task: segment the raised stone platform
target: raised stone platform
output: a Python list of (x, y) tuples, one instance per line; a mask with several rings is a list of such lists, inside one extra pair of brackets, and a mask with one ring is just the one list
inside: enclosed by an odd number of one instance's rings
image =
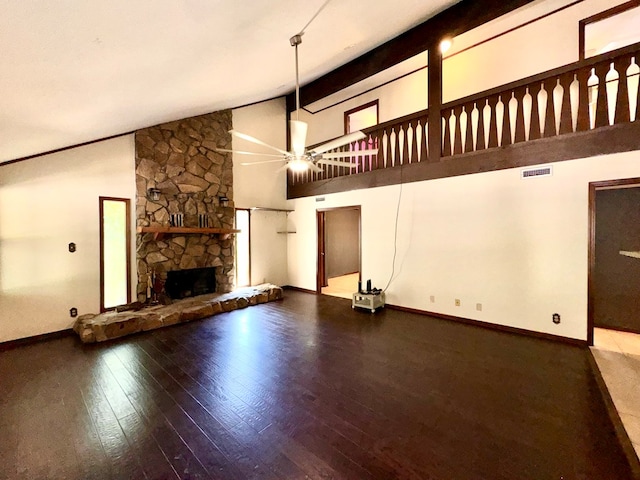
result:
[(209, 294), (176, 301), (170, 305), (158, 305), (146, 307), (136, 311), (110, 312), (99, 314), (88, 314), (80, 316), (73, 327), (83, 343), (95, 343), (117, 338), (136, 333), (209, 317), (221, 313), (243, 308), (252, 305), (278, 300), (282, 298), (282, 288), (271, 284), (263, 284), (256, 286), (239, 289), (231, 293), (219, 294)]

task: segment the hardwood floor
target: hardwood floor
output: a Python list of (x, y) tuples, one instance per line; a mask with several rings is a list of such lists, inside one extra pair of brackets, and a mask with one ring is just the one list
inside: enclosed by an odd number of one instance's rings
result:
[(106, 344), (84, 346), (75, 338), (61, 338), (0, 352), (0, 479), (103, 479), (107, 478), (260, 479), (576, 479), (621, 480), (632, 478), (607, 416), (584, 349), (391, 310), (371, 314), (352, 310), (348, 300), (287, 290), (285, 300), (219, 315), (211, 319), (162, 329)]

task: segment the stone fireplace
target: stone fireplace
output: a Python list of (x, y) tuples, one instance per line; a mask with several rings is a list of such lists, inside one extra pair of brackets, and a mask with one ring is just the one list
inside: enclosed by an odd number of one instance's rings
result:
[[(228, 131), (232, 128), (231, 111), (227, 110), (167, 123), (137, 131), (135, 135), (137, 204), (136, 209), (136, 227), (169, 226), (178, 222), (185, 227), (233, 228), (234, 221), (232, 159), (230, 154), (216, 153), (215, 148), (231, 148), (231, 137)], [(167, 233), (160, 235), (149, 233), (137, 233), (138, 301), (145, 302), (150, 291), (162, 289), (169, 271), (215, 267), (215, 285), (218, 292), (232, 291), (234, 280), (234, 238), (221, 235), (198, 233)]]

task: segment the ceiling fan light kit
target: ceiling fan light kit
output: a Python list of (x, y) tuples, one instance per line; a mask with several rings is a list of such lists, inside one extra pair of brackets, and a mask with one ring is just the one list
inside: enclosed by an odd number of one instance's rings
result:
[[(357, 168), (358, 164), (351, 161), (352, 157), (360, 157), (379, 153), (376, 149), (363, 149), (329, 152), (366, 138), (365, 134), (361, 131), (353, 132), (310, 149), (306, 148), (306, 141), (308, 126), (306, 122), (299, 120), (300, 103), (299, 94), (300, 90), (298, 60), (298, 47), (302, 42), (304, 30), (290, 38), (290, 43), (295, 49), (296, 83), (296, 119), (289, 121), (291, 145), (291, 151), (286, 151), (262, 141), (257, 138), (235, 130), (230, 130), (230, 134), (236, 137), (255, 144), (263, 146), (276, 153), (263, 153), (237, 150), (221, 149), (215, 149), (220, 152), (269, 157), (277, 157), (277, 160), (265, 160), (254, 162), (241, 163), (241, 165), (256, 165), (277, 162), (285, 162), (283, 166), (293, 172), (303, 172), (310, 170), (321, 173), (320, 165), (326, 165), (350, 168)], [(320, 10), (326, 6), (327, 1)]]

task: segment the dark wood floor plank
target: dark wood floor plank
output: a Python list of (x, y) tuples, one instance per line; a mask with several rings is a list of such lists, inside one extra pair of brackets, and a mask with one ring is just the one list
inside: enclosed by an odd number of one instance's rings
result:
[(83, 346), (71, 337), (0, 351), (0, 479), (65, 478), (209, 478), (229, 480), (298, 478), (321, 479), (426, 479), (503, 480), (577, 479), (626, 480), (632, 478), (592, 374), (584, 349), (391, 310), (371, 314), (352, 310), (348, 300), (288, 291), (283, 301), (261, 305), (96, 346)]

